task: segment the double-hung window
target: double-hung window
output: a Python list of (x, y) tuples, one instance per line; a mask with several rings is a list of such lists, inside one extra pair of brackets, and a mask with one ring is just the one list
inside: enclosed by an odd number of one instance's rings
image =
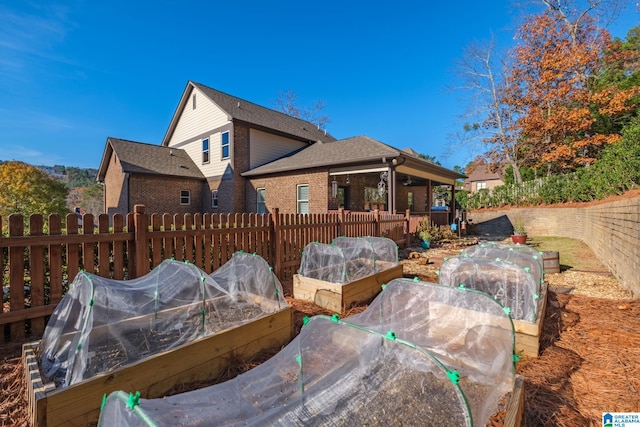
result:
[(309, 187), (308, 183), (303, 185), (297, 185), (297, 213), (302, 214), (309, 214)]
[(266, 189), (264, 188), (257, 188), (256, 193), (257, 191), (257, 213), (259, 214), (263, 214), (267, 213), (266, 206)]
[(190, 205), (191, 202), (190, 197), (190, 190), (181, 190), (180, 195), (180, 204), (183, 205)]
[(211, 193), (211, 204), (212, 208), (217, 208), (219, 207), (218, 202), (218, 190), (212, 190)]
[(221, 134), (221, 157), (222, 159), (226, 159), (230, 158), (230, 137), (229, 132), (225, 132)]
[(206, 138), (202, 140), (202, 163), (204, 164), (208, 164), (210, 159), (210, 151), (209, 140), (210, 139)]

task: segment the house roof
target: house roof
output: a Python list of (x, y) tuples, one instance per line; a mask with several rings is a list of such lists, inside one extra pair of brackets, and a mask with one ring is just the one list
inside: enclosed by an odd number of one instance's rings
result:
[(384, 157), (389, 161), (395, 158), (403, 158), (399, 164), (422, 170), (427, 170), (431, 173), (452, 179), (464, 178), (465, 176), (422, 159), (407, 152), (393, 147), (366, 136), (357, 136), (351, 138), (329, 142), (317, 142), (310, 146), (274, 161), (243, 173), (242, 176), (256, 176), (282, 172), (286, 172), (317, 167), (333, 167), (343, 165), (371, 162), (380, 162)]
[(492, 172), (486, 169), (485, 167), (479, 166), (471, 173), (469, 175), (466, 181), (469, 182), (481, 181), (494, 180), (502, 180), (501, 175), (495, 172)]
[(317, 142), (310, 146), (306, 147), (272, 162), (253, 169), (242, 174), (244, 176), (251, 176), (275, 173), (317, 167), (330, 166), (375, 160), (379, 161), (383, 157), (393, 158), (401, 153), (396, 149), (366, 136), (358, 136), (337, 141), (327, 142)]
[(178, 112), (182, 111), (188, 101), (193, 88), (197, 88), (229, 116), (229, 120), (238, 120), (261, 128), (275, 131), (302, 140), (311, 142), (322, 141), (336, 141), (334, 137), (314, 124), (256, 104), (225, 93), (196, 82), (189, 81), (161, 145), (167, 145), (176, 126), (179, 116)]
[(150, 174), (185, 178), (204, 179), (203, 174), (185, 151), (181, 149), (172, 148), (116, 138), (108, 137), (102, 160), (98, 172), (98, 181), (103, 182), (111, 156), (115, 152), (121, 164), (123, 173)]

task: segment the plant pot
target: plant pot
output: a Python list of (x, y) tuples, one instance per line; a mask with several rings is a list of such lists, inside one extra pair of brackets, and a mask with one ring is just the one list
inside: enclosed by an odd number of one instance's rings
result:
[(421, 247), (424, 249), (429, 249), (430, 245), (430, 241), (421, 241)]
[(515, 235), (511, 235), (512, 242), (515, 244), (526, 244), (527, 236), (526, 234), (517, 234)]

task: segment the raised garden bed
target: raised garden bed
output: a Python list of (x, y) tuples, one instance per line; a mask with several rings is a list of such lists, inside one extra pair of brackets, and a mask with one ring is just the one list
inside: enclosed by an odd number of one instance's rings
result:
[[(211, 381), (218, 377), (234, 360), (250, 358), (263, 351), (287, 345), (293, 335), (292, 307), (288, 306), (266, 315), (248, 323), (222, 330), (212, 335), (155, 355), (122, 367), (117, 367), (118, 361), (114, 363), (115, 369), (66, 387), (58, 388), (54, 382), (44, 383), (38, 364), (37, 354), (38, 342), (23, 345), (23, 362), (25, 367), (30, 417), (33, 426), (87, 425), (97, 422), (103, 396), (113, 391), (122, 389), (140, 392), (141, 396), (147, 398), (161, 397), (177, 385), (201, 381)], [(147, 326), (152, 323), (147, 315), (132, 320), (141, 326), (138, 338), (140, 345), (152, 345), (154, 332), (143, 329), (143, 325)], [(109, 349), (98, 343), (95, 348), (104, 355), (92, 357), (119, 357), (120, 351), (115, 344)]]
[(293, 298), (309, 301), (319, 306), (337, 313), (341, 313), (354, 305), (365, 302), (376, 296), (381, 290), (382, 285), (396, 278), (401, 278), (403, 275), (403, 268), (401, 264), (391, 266), (375, 274), (367, 276), (345, 284), (334, 283), (304, 276), (299, 274), (294, 275), (293, 280)]

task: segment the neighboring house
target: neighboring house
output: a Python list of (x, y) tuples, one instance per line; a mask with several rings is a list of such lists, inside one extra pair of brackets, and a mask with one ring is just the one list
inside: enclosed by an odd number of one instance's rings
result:
[(504, 184), (501, 175), (495, 172), (491, 172), (482, 166), (478, 166), (467, 178), (464, 183), (464, 189), (473, 193), (474, 193), (482, 189), (491, 189)]
[[(109, 138), (99, 172), (99, 180), (105, 183), (105, 212), (131, 212), (134, 204), (145, 204), (148, 212), (251, 212), (266, 213), (276, 208), (289, 213), (322, 213), (342, 207), (349, 210), (361, 211), (374, 209), (428, 211), (431, 188), (435, 185), (454, 185), (455, 181), (465, 176), (424, 160), (411, 150), (400, 150), (365, 136), (338, 140), (313, 124), (232, 96), (197, 83), (188, 82), (161, 145), (156, 146)], [(180, 204), (184, 190), (189, 190), (192, 196), (190, 205)], [(131, 181), (138, 183), (144, 181), (144, 194), (132, 190)], [(167, 152), (186, 161), (178, 163), (167, 163)], [(132, 145), (127, 148), (120, 143)]]

